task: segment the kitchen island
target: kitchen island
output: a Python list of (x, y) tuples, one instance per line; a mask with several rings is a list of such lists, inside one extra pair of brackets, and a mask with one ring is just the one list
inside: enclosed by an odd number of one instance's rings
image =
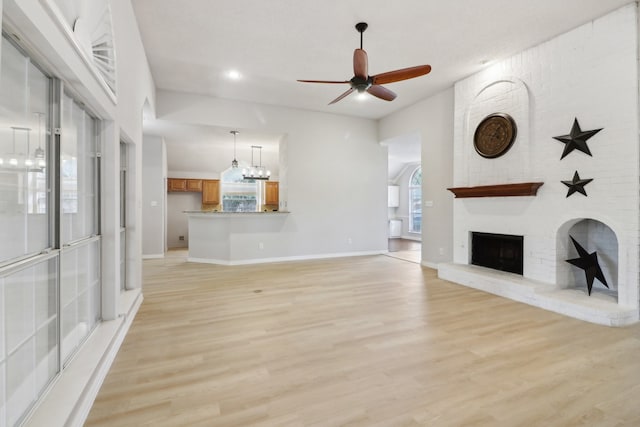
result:
[(282, 242), (281, 233), (286, 232), (287, 222), (291, 220), (290, 213), (285, 211), (267, 212), (228, 212), (206, 211), (184, 211), (188, 218), (189, 239), (188, 244), (188, 261), (195, 262), (228, 265), (233, 265), (269, 262), (282, 256), (286, 248), (281, 247)]

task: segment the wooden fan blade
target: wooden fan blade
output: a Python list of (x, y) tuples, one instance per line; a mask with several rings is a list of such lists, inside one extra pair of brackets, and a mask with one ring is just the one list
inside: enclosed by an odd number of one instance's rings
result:
[(397, 95), (392, 91), (382, 86), (376, 85), (371, 85), (367, 90), (368, 93), (379, 98), (387, 101), (391, 101), (395, 99)]
[(374, 85), (379, 84), (386, 84), (413, 78), (421, 76), (427, 74), (431, 71), (431, 65), (421, 65), (397, 70), (383, 73), (373, 76), (372, 77)]
[(329, 105), (331, 105), (339, 101), (344, 98), (350, 94), (354, 91), (354, 88), (351, 88), (345, 92), (335, 99), (328, 104)]
[(296, 80), (299, 82), (316, 83), (335, 84), (339, 84), (350, 83), (350, 81), (333, 81), (315, 80)]
[(366, 80), (368, 77), (368, 60), (367, 53), (362, 49), (355, 49), (353, 58), (354, 76)]

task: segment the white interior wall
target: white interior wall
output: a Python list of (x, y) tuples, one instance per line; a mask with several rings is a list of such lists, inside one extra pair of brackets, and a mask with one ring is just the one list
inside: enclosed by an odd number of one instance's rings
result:
[(165, 241), (165, 226), (166, 220), (165, 216), (167, 199), (166, 182), (166, 173), (164, 166), (165, 145), (163, 139), (159, 137), (145, 135), (143, 139), (143, 166), (142, 181), (143, 191), (142, 196), (143, 216), (145, 220), (143, 224), (143, 257), (159, 257), (164, 255)]
[(287, 158), (286, 182), (281, 189), (290, 212), (281, 233), (271, 240), (257, 234), (243, 237), (239, 251), (248, 254), (258, 249), (258, 239), (264, 244), (259, 258), (283, 258), (295, 256), (316, 256), (326, 254), (376, 252), (386, 251), (387, 217), (386, 205), (387, 181), (386, 150), (379, 145), (375, 121), (266, 105), (253, 104), (182, 93), (159, 91), (158, 96), (158, 119), (180, 123), (251, 129), (286, 134), (286, 151), (280, 155)]
[(131, 2), (126, 0), (109, 0), (113, 20), (115, 43), (117, 51), (117, 92), (118, 96), (116, 121), (120, 132), (120, 138), (113, 143), (118, 145), (121, 138), (131, 145), (129, 149), (129, 159), (128, 176), (130, 180), (127, 198), (128, 209), (127, 238), (127, 289), (142, 288), (142, 244), (143, 240), (142, 191), (142, 141), (142, 118), (145, 105), (150, 112), (155, 112), (155, 84), (147, 60)]
[[(419, 134), (422, 141), (423, 197), (422, 252), (422, 263), (433, 266), (439, 262), (451, 261), (453, 252), (452, 245), (453, 226), (452, 222), (453, 210), (452, 195), (445, 189), (452, 186), (453, 175), (451, 166), (453, 162), (453, 87), (434, 96), (381, 119), (379, 123), (379, 140), (384, 140), (415, 132)], [(424, 206), (424, 201), (433, 201), (433, 206)]]

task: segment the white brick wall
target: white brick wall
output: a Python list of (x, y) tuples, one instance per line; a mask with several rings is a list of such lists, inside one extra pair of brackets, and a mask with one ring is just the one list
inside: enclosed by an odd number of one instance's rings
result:
[[(454, 203), (454, 263), (469, 263), (469, 232), (474, 231), (524, 235), (524, 277), (566, 288), (569, 283), (556, 283), (566, 259), (575, 254), (566, 234), (570, 228), (562, 225), (577, 219), (590, 218), (600, 221), (612, 229), (619, 241), (617, 283), (619, 304), (638, 307), (638, 280), (640, 217), (639, 178), (638, 71), (637, 54), (638, 50), (637, 5), (633, 3), (605, 16), (496, 64), (484, 71), (455, 84), (454, 186), (471, 186), (536, 181), (544, 182), (536, 197), (483, 198), (456, 199)], [(496, 111), (513, 115), (518, 127), (518, 136), (512, 148), (501, 158), (487, 159), (478, 156), (473, 146), (473, 133), (481, 118)], [(576, 150), (560, 161), (564, 145), (551, 137), (569, 133), (576, 116), (583, 130), (605, 128), (588, 141), (593, 158)], [(559, 181), (570, 180), (577, 169), (582, 178), (594, 178), (586, 187), (588, 198), (578, 193), (566, 198), (567, 188)], [(609, 252), (608, 247), (588, 249)]]

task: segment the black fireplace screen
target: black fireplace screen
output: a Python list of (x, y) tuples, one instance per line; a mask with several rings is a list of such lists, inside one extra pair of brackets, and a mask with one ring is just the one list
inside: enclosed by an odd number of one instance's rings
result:
[(523, 236), (519, 236), (472, 232), (472, 249), (471, 264), (522, 275), (523, 273)]

